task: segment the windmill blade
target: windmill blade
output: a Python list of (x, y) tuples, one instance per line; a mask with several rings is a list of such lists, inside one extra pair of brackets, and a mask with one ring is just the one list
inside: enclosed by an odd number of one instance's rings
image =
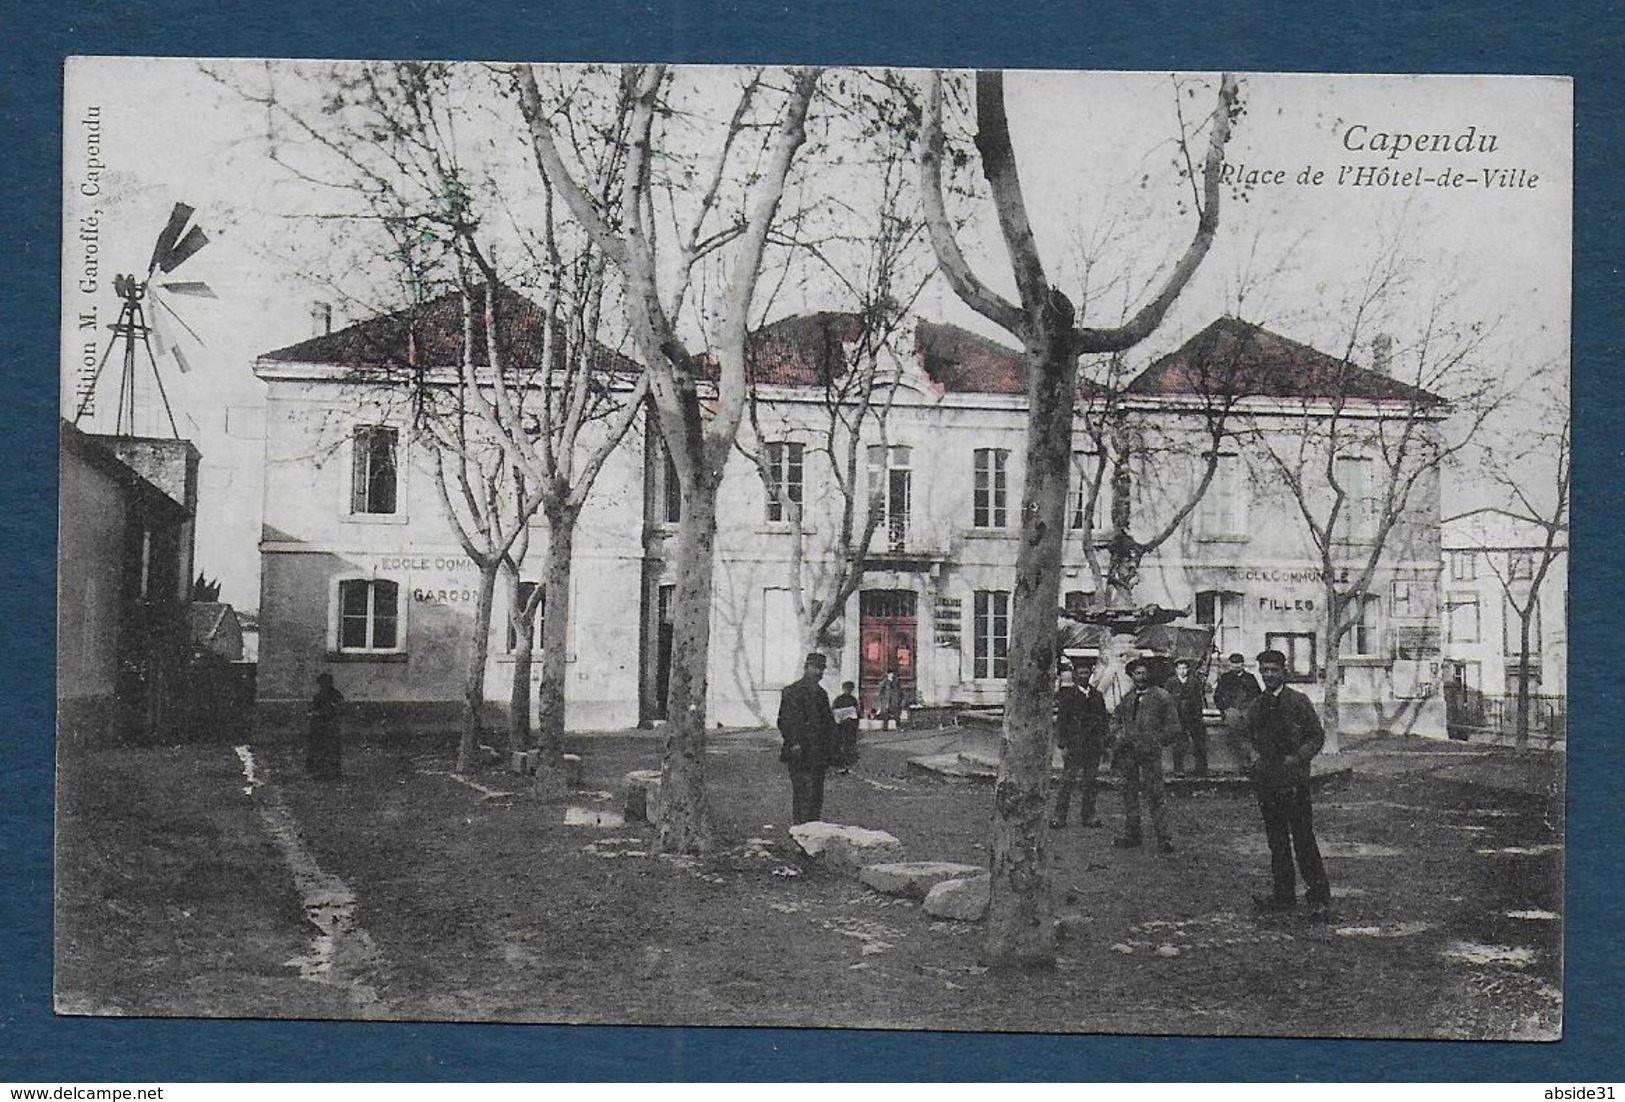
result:
[[(174, 248), (187, 224), (195, 212), (193, 207), (178, 201), (172, 210), (168, 222), (157, 238), (148, 271), (149, 277), (166, 259)], [(173, 265), (164, 265), (163, 271), (168, 272)]]
[(196, 339), (196, 334), (177, 316), (165, 306), (164, 310), (153, 310), (148, 322), (153, 354), (157, 357), (172, 356), (182, 374), (189, 373), (191, 366), (178, 342), (170, 331), (162, 315), (166, 312)]
[(198, 281), (177, 281), (175, 282), (164, 282), (159, 285), (165, 290), (176, 294), (216, 299), (219, 297), (206, 282)]
[(210, 240), (198, 226), (193, 226), (158, 262), (159, 269), (167, 275), (182, 263), (204, 247)]
[[(201, 338), (179, 314), (166, 302), (162, 299), (154, 296), (153, 300), (161, 311), (168, 314), (178, 324), (200, 345), (204, 344)], [(159, 311), (154, 310), (152, 316), (155, 322), (159, 317)]]

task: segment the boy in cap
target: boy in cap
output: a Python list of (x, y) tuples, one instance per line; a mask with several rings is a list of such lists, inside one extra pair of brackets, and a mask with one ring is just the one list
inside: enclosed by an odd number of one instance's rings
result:
[(1181, 722), (1182, 738), (1173, 744), (1173, 764), (1175, 773), (1183, 773), (1187, 745), (1193, 750), (1195, 770), (1200, 777), (1208, 774), (1208, 757), (1205, 721), (1205, 687), (1201, 678), (1195, 675), (1191, 659), (1181, 657), (1174, 662), (1174, 673), (1165, 683), (1164, 687), (1175, 699)]
[(1161, 853), (1173, 853), (1164, 793), (1162, 771), (1162, 749), (1175, 743), (1183, 734), (1176, 702), (1167, 691), (1153, 684), (1151, 667), (1144, 657), (1135, 657), (1125, 665), (1134, 685), (1119, 703), (1114, 716), (1115, 735), (1114, 766), (1123, 777), (1122, 797), (1125, 819), (1124, 834), (1113, 839), (1113, 845), (1123, 849), (1142, 845), (1140, 802), (1142, 790), (1150, 806), (1150, 815)]
[(843, 681), (841, 694), (834, 699), (832, 706), (836, 729), (835, 746), (831, 763), (836, 765), (841, 773), (847, 773), (852, 765), (858, 761), (858, 742), (860, 709), (854, 681)]
[(1248, 704), (1246, 714), (1246, 740), (1255, 759), (1249, 764), (1271, 856), (1273, 891), (1269, 897), (1254, 896), (1254, 908), (1266, 912), (1287, 911), (1297, 906), (1293, 854), (1304, 880), (1311, 918), (1324, 919), (1329, 908), (1330, 886), (1313, 830), (1309, 782), (1311, 758), (1323, 747), (1324, 732), (1314, 706), (1304, 694), (1285, 686), (1287, 660), (1281, 651), (1270, 649), (1258, 654), (1258, 668), (1264, 684), (1263, 692)]
[(829, 698), (820, 683), (827, 665), (827, 658), (817, 651), (806, 655), (803, 677), (782, 690), (777, 725), (783, 739), (780, 758), (788, 767), (792, 789), (792, 824), (821, 820), (825, 774), (835, 735), (835, 722)]

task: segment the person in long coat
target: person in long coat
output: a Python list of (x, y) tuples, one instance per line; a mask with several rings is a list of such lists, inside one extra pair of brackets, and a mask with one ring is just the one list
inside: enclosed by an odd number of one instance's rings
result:
[(1246, 739), (1252, 755), (1247, 768), (1253, 781), (1270, 852), (1273, 889), (1269, 897), (1254, 896), (1254, 907), (1262, 911), (1288, 911), (1297, 905), (1293, 853), (1305, 886), (1311, 918), (1324, 919), (1330, 904), (1330, 885), (1314, 833), (1309, 782), (1312, 759), (1325, 743), (1323, 727), (1313, 703), (1302, 693), (1285, 686), (1286, 658), (1279, 650), (1264, 650), (1257, 659), (1264, 686), (1263, 692), (1249, 703), (1246, 713)]
[(1081, 801), (1080, 822), (1086, 827), (1101, 827), (1101, 822), (1095, 815), (1099, 767), (1109, 732), (1109, 718), (1103, 695), (1091, 683), (1085, 672), (1074, 667), (1063, 673), (1063, 683), (1057, 694), (1057, 738), (1063, 754), (1063, 768), (1054, 814), (1049, 825), (1058, 830), (1067, 825), (1073, 787), (1081, 783)]
[(318, 689), (314, 695), (307, 713), (308, 725), (306, 769), (311, 776), (321, 779), (336, 779), (342, 776), (342, 714), (346, 698), (336, 689), (332, 674), (324, 672), (317, 676)]
[(833, 747), (835, 722), (829, 698), (820, 684), (828, 662), (823, 653), (813, 652), (806, 655), (803, 678), (783, 688), (777, 722), (782, 738), (780, 759), (788, 766), (792, 789), (792, 824), (821, 820), (825, 775)]
[(1113, 845), (1123, 849), (1142, 845), (1140, 798), (1144, 793), (1161, 853), (1173, 853), (1162, 775), (1162, 751), (1183, 736), (1177, 704), (1167, 691), (1153, 684), (1151, 666), (1142, 656), (1128, 661), (1126, 668), (1134, 684), (1119, 703), (1114, 716), (1114, 766), (1121, 775), (1125, 833), (1113, 839)]
[(1226, 735), (1226, 745), (1232, 758), (1239, 763), (1247, 758), (1247, 750), (1244, 744), (1246, 708), (1263, 691), (1254, 675), (1247, 670), (1244, 656), (1238, 652), (1228, 655), (1227, 667), (1219, 676), (1213, 695), (1213, 702), (1223, 715)]
[(1192, 750), (1196, 775), (1205, 776), (1208, 772), (1208, 751), (1205, 721), (1205, 688), (1202, 680), (1193, 672), (1193, 664), (1189, 659), (1181, 658), (1175, 661), (1173, 675), (1163, 684), (1177, 704), (1183, 737), (1172, 745), (1174, 772), (1183, 773), (1187, 745)]
[(875, 704), (876, 715), (881, 721), (881, 730), (888, 730), (894, 721), (901, 728), (901, 712), (904, 705), (903, 692), (896, 670), (888, 670), (876, 691)]

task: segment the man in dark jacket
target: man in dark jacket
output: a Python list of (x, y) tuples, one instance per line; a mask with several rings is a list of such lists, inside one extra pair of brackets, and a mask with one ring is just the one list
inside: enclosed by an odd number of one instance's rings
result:
[(1173, 853), (1163, 786), (1162, 751), (1183, 735), (1175, 700), (1163, 689), (1153, 685), (1150, 665), (1138, 656), (1125, 664), (1134, 686), (1121, 700), (1114, 715), (1114, 765), (1121, 775), (1125, 825), (1124, 834), (1113, 839), (1113, 845), (1123, 849), (1142, 845), (1140, 795), (1143, 790), (1150, 808), (1150, 815), (1162, 853)]
[(1330, 886), (1314, 834), (1309, 784), (1311, 759), (1324, 745), (1324, 732), (1314, 706), (1304, 694), (1285, 686), (1286, 658), (1279, 650), (1265, 650), (1257, 657), (1264, 690), (1246, 709), (1246, 744), (1252, 755), (1248, 768), (1255, 787), (1271, 857), (1273, 892), (1269, 897), (1254, 896), (1254, 907), (1265, 912), (1287, 911), (1297, 905), (1293, 855), (1296, 850), (1297, 868), (1304, 880), (1311, 918), (1324, 919), (1330, 903)]
[(1090, 683), (1086, 669), (1073, 668), (1063, 672), (1063, 683), (1057, 694), (1057, 739), (1063, 754), (1063, 767), (1056, 807), (1050, 826), (1058, 830), (1066, 826), (1073, 787), (1081, 780), (1081, 822), (1086, 827), (1101, 827), (1101, 822), (1095, 816), (1099, 766), (1108, 734), (1109, 718), (1103, 695)]
[(1205, 722), (1205, 688), (1201, 679), (1194, 674), (1192, 661), (1180, 657), (1174, 664), (1174, 672), (1164, 684), (1164, 688), (1174, 697), (1178, 710), (1183, 737), (1173, 744), (1173, 763), (1175, 772), (1184, 773), (1185, 756), (1187, 745), (1193, 750), (1195, 772), (1204, 777), (1208, 771), (1208, 758)]
[(821, 820), (825, 774), (835, 734), (835, 721), (828, 696), (819, 683), (827, 665), (826, 657), (816, 651), (806, 656), (803, 677), (783, 689), (777, 721), (783, 740), (780, 758), (788, 766), (792, 788), (792, 824)]

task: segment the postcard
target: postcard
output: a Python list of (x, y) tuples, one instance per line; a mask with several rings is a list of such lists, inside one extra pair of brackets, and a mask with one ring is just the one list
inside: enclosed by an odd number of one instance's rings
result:
[(59, 1014), (764, 1026), (1185, 1035), (1554, 1040), (1562, 1036), (1573, 87), (1562, 77), (1123, 72), (76, 57), (65, 70), (55, 990)]

